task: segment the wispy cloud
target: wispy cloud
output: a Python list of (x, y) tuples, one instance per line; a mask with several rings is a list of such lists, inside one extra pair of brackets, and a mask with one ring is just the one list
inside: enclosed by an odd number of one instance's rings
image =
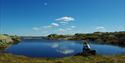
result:
[(65, 30), (69, 31), (74, 30), (72, 28), (68, 28)]
[(61, 26), (57, 23), (51, 23), (51, 24), (47, 26), (43, 26), (43, 28), (51, 28)]
[(69, 26), (72, 28), (76, 28), (76, 26)]
[(97, 26), (96, 29), (98, 31), (102, 32), (106, 31), (105, 27), (101, 26)]
[(75, 27), (76, 29), (76, 26), (71, 26), (67, 28), (59, 28), (59, 32), (64, 32), (74, 30)]
[[(50, 31), (50, 30), (54, 32), (56, 31), (57, 32), (62, 32), (60, 33), (64, 32), (65, 32), (65, 33), (75, 29), (76, 27), (77, 26), (69, 25), (68, 24), (69, 22), (75, 20), (73, 17), (67, 16), (62, 17), (55, 20), (57, 21), (51, 23), (48, 25), (43, 26), (39, 27), (35, 27), (32, 29), (37, 31), (41, 29), (42, 30), (43, 29), (47, 31), (47, 30)], [(66, 26), (65, 27), (65, 25), (66, 25)]]
[(60, 28), (59, 27), (59, 32), (65, 32), (67, 30)]
[(33, 27), (32, 30), (37, 31), (41, 30), (40, 29), (39, 27)]
[(62, 21), (58, 23), (65, 25), (69, 23), (68, 22), (64, 22)]
[(60, 21), (67, 22), (74, 21), (75, 19), (73, 17), (69, 16), (63, 16), (65, 17), (57, 18), (56, 21)]
[(58, 27), (60, 25), (57, 23), (51, 23), (50, 27), (51, 26), (54, 27)]
[(51, 28), (51, 26), (49, 25), (47, 26), (43, 26), (43, 28)]

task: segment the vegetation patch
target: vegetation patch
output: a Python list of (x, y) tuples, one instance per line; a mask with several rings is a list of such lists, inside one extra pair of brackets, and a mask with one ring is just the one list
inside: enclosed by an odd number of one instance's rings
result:
[(125, 55), (121, 55), (107, 56), (101, 56), (97, 55), (93, 56), (73, 56), (62, 58), (52, 58), (54, 59), (50, 58), (33, 58), (22, 56), (17, 56), (10, 54), (1, 54), (0, 57), (0, 63), (124, 63), (125, 62), (124, 58), (125, 60)]
[(122, 32), (98, 32), (83, 34), (85, 33), (77, 33), (73, 35), (63, 35), (51, 34), (47, 36), (48, 39), (55, 40), (62, 40), (60, 39), (67, 40), (85, 40), (94, 41), (100, 43), (107, 44), (111, 44), (121, 46), (125, 46), (125, 31), (120, 31)]

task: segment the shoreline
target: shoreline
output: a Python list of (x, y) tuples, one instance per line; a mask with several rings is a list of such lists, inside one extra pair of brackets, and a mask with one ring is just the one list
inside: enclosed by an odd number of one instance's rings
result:
[(124, 63), (125, 62), (124, 58), (125, 60), (125, 55), (120, 55), (106, 56), (97, 55), (93, 56), (72, 56), (61, 58), (34, 58), (23, 56), (17, 55), (7, 54), (4, 54), (0, 55), (0, 63), (2, 62), (3, 63)]
[[(96, 55), (86, 56), (78, 55), (72, 56), (61, 58), (34, 58), (21, 55), (17, 55), (6, 53), (2, 52), (4, 53), (0, 53), (0, 63), (120, 63), (118, 62), (123, 63), (125, 62), (124, 58), (125, 60), (125, 54), (114, 55), (110, 56)], [(45, 39), (50, 40), (56, 40), (60, 39), (60, 36), (58, 39), (58, 36), (54, 37), (52, 36), (50, 37), (54, 39), (49, 39), (48, 38), (48, 37), (45, 38), (44, 36)], [(100, 42), (96, 42), (98, 43), (109, 44), (111, 43), (109, 42), (105, 42), (103, 43), (102, 41)], [(74, 36), (71, 37), (70, 35), (71, 38), (75, 39), (74, 38), (82, 38), (79, 36), (76, 37)], [(61, 36), (61, 41), (64, 38), (68, 38), (67, 37), (64, 37), (62, 38), (62, 36)], [(11, 43), (8, 47), (12, 45), (13, 44), (15, 43)], [(115, 43), (115, 44), (119, 45), (117, 43), (119, 42)], [(123, 44), (119, 43), (122, 45), (125, 45)], [(70, 38), (69, 37), (69, 36), (68, 35), (69, 40)], [(74, 40), (78, 40), (76, 39)], [(123, 36), (124, 38), (124, 35)], [(83, 39), (83, 36), (82, 37)], [(57, 38), (55, 39), (54, 38)]]
[(7, 48), (12, 45), (20, 42), (21, 41), (20, 37), (15, 35), (16, 36), (12, 36), (5, 34), (0, 34), (0, 50), (6, 49)]

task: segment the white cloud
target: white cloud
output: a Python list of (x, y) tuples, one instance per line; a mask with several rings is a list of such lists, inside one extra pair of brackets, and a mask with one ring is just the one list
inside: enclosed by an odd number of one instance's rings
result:
[(105, 28), (101, 26), (97, 26), (99, 27), (96, 27), (96, 29), (103, 29)]
[(72, 30), (72, 28), (68, 28), (65, 30), (70, 31)]
[(43, 26), (43, 28), (51, 28), (51, 26)]
[(64, 28), (66, 29), (60, 28), (59, 30), (60, 32), (64, 32), (74, 30), (72, 29), (76, 27), (71, 27), (69, 28)]
[(60, 25), (57, 23), (51, 23), (51, 24), (47, 26), (43, 26), (43, 28), (49, 28), (58, 27)]
[(76, 26), (69, 26), (72, 28), (76, 28)]
[(66, 16), (56, 19), (56, 21), (59, 21), (68, 22), (76, 20), (72, 17), (68, 16)]
[(37, 31), (39, 31), (41, 29), (37, 27), (33, 27), (32, 30)]
[(96, 29), (98, 31), (102, 32), (106, 31), (105, 27), (101, 26), (97, 26)]
[(65, 32), (67, 30), (60, 28), (59, 31), (61, 32)]
[(59, 23), (64, 25), (69, 23), (67, 22), (60, 21)]
[(57, 23), (51, 23), (51, 25), (49, 26), (57, 27), (60, 25)]

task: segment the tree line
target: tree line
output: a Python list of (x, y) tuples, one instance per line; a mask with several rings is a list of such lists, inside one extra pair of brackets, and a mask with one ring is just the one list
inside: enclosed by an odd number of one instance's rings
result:
[(120, 31), (122, 32), (101, 32), (87, 33), (77, 33), (73, 35), (65, 35), (51, 34), (47, 36), (48, 39), (55, 40), (62, 40), (60, 39), (67, 40), (86, 40), (93, 41), (101, 43), (111, 44), (125, 46), (125, 31)]

